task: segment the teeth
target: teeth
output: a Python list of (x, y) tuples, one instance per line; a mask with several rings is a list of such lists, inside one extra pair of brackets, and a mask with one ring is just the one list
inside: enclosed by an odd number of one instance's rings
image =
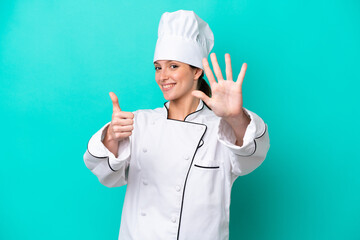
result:
[(166, 89), (173, 87), (175, 84), (166, 84), (168, 85), (163, 85), (163, 88)]

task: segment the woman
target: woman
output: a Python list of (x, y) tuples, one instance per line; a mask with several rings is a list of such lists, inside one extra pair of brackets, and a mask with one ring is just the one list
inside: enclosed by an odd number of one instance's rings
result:
[[(167, 101), (162, 108), (139, 110), (132, 112), (121, 111), (116, 95), (111, 92), (110, 96), (113, 103), (113, 112), (112, 121), (103, 126), (90, 140), (84, 158), (85, 164), (98, 178), (101, 183), (109, 187), (127, 186), (122, 215), (119, 240), (157, 240), (164, 239), (223, 240), (229, 238), (229, 214), (231, 186), (238, 176), (247, 174), (259, 166), (265, 158), (269, 147), (269, 138), (266, 124), (259, 116), (243, 107), (241, 88), (247, 66), (245, 62), (235, 83), (232, 78), (230, 54), (225, 54), (226, 70), (226, 81), (222, 75), (215, 54), (210, 54), (217, 82), (208, 64), (207, 57), (213, 46), (214, 38), (209, 26), (192, 11), (180, 10), (172, 13), (167, 12), (162, 15), (159, 26), (159, 35), (154, 55), (155, 79)], [(210, 89), (202, 77), (204, 70), (210, 84)]]

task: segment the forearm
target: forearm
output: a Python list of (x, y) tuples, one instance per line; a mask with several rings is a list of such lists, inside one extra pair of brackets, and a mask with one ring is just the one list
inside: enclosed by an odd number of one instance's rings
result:
[(240, 148), (243, 144), (243, 138), (245, 134), (247, 127), (249, 124), (251, 120), (249, 116), (246, 113), (244, 109), (239, 115), (231, 117), (224, 117), (223, 119), (230, 125), (234, 132), (236, 137), (236, 140), (235, 145), (240, 146)]
[(114, 140), (109, 137), (111, 136), (108, 132), (109, 127), (107, 127), (106, 130), (106, 135), (104, 137), (103, 141), (102, 141), (105, 146), (109, 151), (113, 153), (115, 157), (118, 157), (118, 151), (119, 145), (118, 141)]

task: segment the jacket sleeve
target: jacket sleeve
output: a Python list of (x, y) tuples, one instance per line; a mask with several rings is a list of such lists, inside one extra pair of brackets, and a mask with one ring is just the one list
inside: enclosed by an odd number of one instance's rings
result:
[(218, 135), (218, 140), (227, 147), (230, 151), (230, 161), (231, 165), (232, 173), (238, 176), (246, 175), (256, 169), (265, 159), (270, 146), (268, 130), (268, 126), (264, 122), (258, 115), (244, 108), (243, 108), (250, 117), (251, 119), (250, 123), (247, 127), (243, 140), (243, 144), (242, 147), (235, 145), (236, 137), (234, 132), (229, 124), (222, 118), (221, 119), (219, 124)]
[(105, 135), (109, 122), (105, 125), (93, 135), (90, 139), (88, 143), (87, 149), (83, 157), (86, 167), (91, 170), (91, 172), (97, 176), (100, 182), (104, 185), (108, 187), (115, 187), (122, 186), (127, 184), (127, 178), (129, 167), (130, 162), (131, 144), (131, 136), (126, 138), (119, 142), (118, 157), (116, 158), (113, 153), (108, 150), (105, 146), (102, 141)]

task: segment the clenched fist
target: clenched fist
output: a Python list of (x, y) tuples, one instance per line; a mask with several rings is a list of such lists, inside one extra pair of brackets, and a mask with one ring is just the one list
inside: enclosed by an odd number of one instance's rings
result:
[(113, 105), (113, 109), (112, 120), (107, 129), (107, 131), (103, 141), (105, 146), (117, 157), (118, 145), (119, 142), (132, 134), (134, 120), (134, 114), (131, 112), (127, 112), (121, 111), (118, 100), (117, 96), (112, 92), (109, 93)]

